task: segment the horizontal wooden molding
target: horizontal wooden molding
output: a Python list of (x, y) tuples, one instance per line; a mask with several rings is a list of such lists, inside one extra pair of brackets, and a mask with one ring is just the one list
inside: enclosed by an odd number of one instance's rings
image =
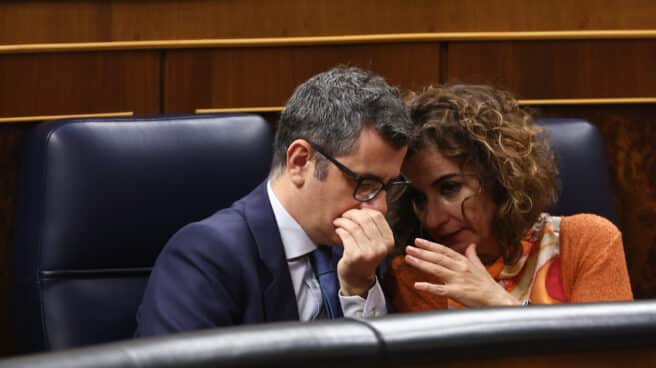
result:
[[(656, 97), (647, 97), (627, 98), (619, 97), (617, 98), (588, 98), (582, 99), (578, 98), (566, 99), (521, 99), (517, 101), (522, 106), (577, 105), (607, 105), (630, 104), (656, 104)], [(10, 117), (0, 117), (0, 123), (30, 122), (61, 119), (82, 118), (107, 117), (122, 117), (133, 116), (134, 112), (113, 112), (109, 113), (79, 114), (54, 115), (32, 116)], [(251, 107), (205, 108), (196, 109), (195, 114), (224, 113), (277, 113), (283, 110), (285, 106), (255, 106)]]
[(79, 114), (55, 115), (32, 116), (10, 117), (0, 117), (0, 123), (7, 123), (30, 122), (35, 122), (42, 121), (63, 119), (84, 118), (111, 117), (123, 117), (132, 116), (135, 114), (132, 112), (112, 112), (108, 113)]
[[(607, 105), (630, 104), (656, 104), (656, 97), (650, 97), (628, 98), (619, 97), (617, 98), (590, 98), (582, 99), (578, 98), (566, 99), (522, 99), (518, 100), (519, 105), (525, 106), (572, 105)], [(261, 107), (257, 107), (220, 108), (204, 108), (195, 110), (195, 114), (220, 113), (234, 113), (238, 112), (253, 113), (263, 112), (268, 113), (272, 113), (281, 112), (285, 106), (269, 106)]]
[(267, 106), (265, 107), (251, 107), (229, 108), (210, 108), (196, 109), (195, 112), (197, 114), (220, 113), (239, 113), (244, 112), (248, 113), (263, 112), (267, 113), (276, 112), (280, 112), (285, 108), (282, 106)]
[(520, 105), (531, 106), (563, 105), (606, 105), (629, 104), (656, 104), (656, 97), (640, 97), (636, 98), (585, 98), (581, 99), (577, 98), (567, 99), (528, 99), (518, 100)]
[(544, 40), (619, 39), (656, 39), (656, 30), (587, 30), (512, 32), (470, 32), (378, 34), (302, 37), (241, 38), (169, 40), (129, 41), (62, 43), (0, 45), (0, 54), (19, 53), (66, 52), (75, 51), (94, 51), (150, 49), (207, 48), (267, 47), (284, 46), (329, 45), (354, 44), (389, 43), (444, 42), (503, 41), (510, 40)]

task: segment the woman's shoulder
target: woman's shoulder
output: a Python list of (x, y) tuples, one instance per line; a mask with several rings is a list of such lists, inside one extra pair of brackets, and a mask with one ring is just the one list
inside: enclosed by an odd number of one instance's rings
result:
[(564, 286), (572, 302), (585, 302), (619, 300), (632, 300), (632, 295), (625, 260), (621, 233), (611, 221), (597, 215), (589, 214), (579, 214), (562, 217), (560, 233), (561, 267)]
[(596, 253), (603, 249), (609, 250), (622, 247), (622, 236), (620, 231), (612, 222), (605, 218), (594, 214), (577, 214), (570, 216), (565, 216), (561, 218), (560, 227), (560, 239), (561, 249), (566, 253), (580, 253), (581, 257), (591, 252)]
[(587, 235), (611, 237), (618, 235), (620, 232), (618, 228), (610, 221), (603, 217), (593, 214), (584, 213), (568, 216), (564, 216), (560, 218), (560, 231), (564, 234), (574, 234), (579, 237)]

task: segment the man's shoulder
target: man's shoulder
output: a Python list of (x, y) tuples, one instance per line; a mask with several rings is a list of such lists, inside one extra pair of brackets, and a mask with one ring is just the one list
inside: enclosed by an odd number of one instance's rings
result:
[[(222, 209), (204, 219), (186, 225), (176, 232), (167, 245), (167, 248), (176, 248), (183, 247), (189, 251), (191, 247), (201, 251), (211, 248), (213, 253), (222, 252), (236, 252), (241, 253), (248, 252), (248, 244), (254, 245), (255, 241), (249, 221), (248, 208), (259, 208), (262, 204), (261, 199), (253, 195), (258, 189), (237, 201), (227, 208)], [(275, 224), (275, 219), (271, 219)]]
[(245, 213), (245, 205), (243, 199), (236, 202), (230, 207), (219, 210), (205, 219), (188, 225), (189, 226), (196, 226), (202, 229), (211, 230), (215, 229), (220, 230), (227, 227), (239, 229), (246, 229), (248, 222)]
[[(248, 226), (252, 216), (255, 212), (259, 213), (264, 212), (267, 207), (271, 208), (266, 193), (266, 186), (262, 184), (256, 188), (250, 193), (233, 203), (230, 207), (219, 210), (210, 216), (197, 223), (205, 226), (209, 229), (218, 229), (223, 233), (227, 227), (235, 231), (239, 230), (248, 231)], [(272, 215), (272, 221), (275, 221)]]
[(220, 210), (205, 219), (185, 225), (171, 238), (171, 243), (196, 244), (219, 244), (230, 247), (232, 243), (247, 241), (250, 236), (250, 232), (247, 220), (243, 211), (234, 206)]

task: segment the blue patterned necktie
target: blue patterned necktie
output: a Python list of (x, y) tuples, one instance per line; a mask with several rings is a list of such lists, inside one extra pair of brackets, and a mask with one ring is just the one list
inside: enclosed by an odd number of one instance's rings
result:
[(320, 246), (310, 254), (310, 260), (316, 277), (319, 283), (322, 295), (323, 303), (327, 318), (332, 319), (340, 318), (343, 316), (338, 295), (339, 286), (335, 266), (332, 261), (332, 249), (327, 246)]

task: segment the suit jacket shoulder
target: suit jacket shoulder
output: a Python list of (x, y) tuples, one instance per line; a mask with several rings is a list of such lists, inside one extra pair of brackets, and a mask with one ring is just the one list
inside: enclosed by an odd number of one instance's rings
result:
[(230, 208), (224, 209), (201, 221), (185, 226), (171, 238), (156, 261), (137, 315), (137, 336), (155, 335), (220, 326), (236, 325), (269, 321), (297, 319), (296, 302), (280, 237), (266, 191), (266, 185), (262, 184), (247, 196), (234, 203)]

